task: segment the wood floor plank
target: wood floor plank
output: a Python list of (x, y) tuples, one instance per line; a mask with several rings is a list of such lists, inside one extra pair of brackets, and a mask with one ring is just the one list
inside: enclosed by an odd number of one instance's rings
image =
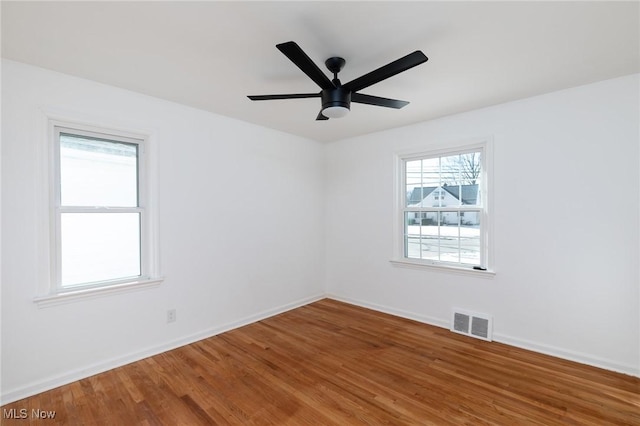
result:
[[(109, 425), (378, 425), (640, 425), (640, 379), (492, 342), (486, 342), (455, 334), (444, 329), (327, 299), (280, 315), (3, 406), (2, 425), (21, 424)], [(34, 409), (56, 412), (55, 419), (41, 420), (30, 417)], [(7, 418), (23, 409), (27, 410), (29, 419)]]

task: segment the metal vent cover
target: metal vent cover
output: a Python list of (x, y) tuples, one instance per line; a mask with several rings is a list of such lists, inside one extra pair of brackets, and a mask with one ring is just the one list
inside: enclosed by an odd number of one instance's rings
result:
[(490, 341), (492, 340), (492, 318), (490, 315), (473, 312), (457, 308), (454, 308), (452, 312), (451, 331), (480, 339)]
[(456, 331), (464, 333), (468, 333), (469, 329), (469, 324), (470, 318), (468, 315), (457, 312), (454, 312), (454, 318), (453, 325), (454, 331)]
[(471, 330), (472, 335), (484, 338), (488, 338), (489, 330), (488, 331), (489, 324), (489, 320), (485, 318), (476, 317), (472, 317)]

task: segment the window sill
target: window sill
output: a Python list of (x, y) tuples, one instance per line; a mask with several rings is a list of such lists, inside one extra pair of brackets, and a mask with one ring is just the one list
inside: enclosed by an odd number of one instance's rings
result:
[(76, 302), (77, 301), (136, 291), (143, 289), (158, 287), (165, 278), (159, 277), (102, 287), (74, 290), (36, 297), (33, 301), (41, 308)]
[(407, 259), (392, 259), (389, 263), (397, 267), (426, 270), (431, 270), (441, 272), (472, 276), (484, 278), (493, 278), (496, 273), (492, 270), (476, 270), (471, 267), (466, 268), (464, 267), (455, 266), (438, 264), (415, 261)]

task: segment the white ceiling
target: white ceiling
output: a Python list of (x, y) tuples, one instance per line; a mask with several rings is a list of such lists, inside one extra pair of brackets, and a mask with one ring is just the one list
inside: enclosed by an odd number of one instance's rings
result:
[[(271, 2), (2, 2), (2, 57), (102, 82), (320, 141), (331, 141), (417, 122), (640, 71), (639, 2), (629, 2)], [(320, 91), (314, 83), (274, 47), (278, 43), (295, 40), (324, 71), (324, 59), (340, 55), (348, 61), (340, 77), (344, 83), (420, 48), (429, 58), (428, 62), (363, 90), (367, 94), (411, 101), (405, 109), (397, 110), (354, 103), (348, 117), (326, 121), (314, 121), (321, 105), (318, 98), (252, 102), (245, 95)]]

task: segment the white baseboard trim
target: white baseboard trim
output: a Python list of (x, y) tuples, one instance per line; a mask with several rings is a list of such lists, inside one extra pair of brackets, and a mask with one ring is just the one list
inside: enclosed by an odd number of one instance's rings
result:
[(363, 301), (337, 295), (333, 294), (326, 294), (327, 298), (358, 306), (400, 317), (444, 328), (449, 328), (449, 320), (444, 320), (411, 312)]
[(582, 353), (531, 341), (524, 339), (517, 338), (494, 332), (492, 340), (508, 345), (560, 358), (571, 361), (628, 375), (640, 377), (640, 367), (624, 364)]
[[(581, 353), (523, 339), (516, 338), (499, 333), (493, 332), (493, 339), (494, 341), (520, 348), (592, 366), (616, 372), (633, 376), (640, 377), (640, 367), (631, 365), (627, 365)], [(448, 329), (450, 328), (450, 319), (445, 320), (372, 303), (332, 294), (327, 294), (327, 298), (333, 299), (339, 301), (393, 315)]]
[(0, 395), (0, 406), (43, 392), (122, 366), (189, 344), (265, 319), (325, 298), (324, 293), (302, 299), (240, 319), (232, 322), (208, 329), (152, 347), (90, 365), (39, 381), (5, 392)]

